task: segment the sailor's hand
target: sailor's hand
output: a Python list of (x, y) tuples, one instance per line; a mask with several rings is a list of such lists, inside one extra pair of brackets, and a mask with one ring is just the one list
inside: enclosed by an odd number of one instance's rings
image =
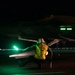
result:
[(57, 43), (61, 41), (59, 39), (55, 39), (54, 42)]
[(21, 36), (19, 36), (18, 39), (21, 40)]

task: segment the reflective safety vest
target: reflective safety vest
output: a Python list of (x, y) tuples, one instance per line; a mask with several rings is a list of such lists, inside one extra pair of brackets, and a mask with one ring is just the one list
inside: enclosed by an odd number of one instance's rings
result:
[(42, 43), (38, 45), (36, 45), (36, 51), (35, 49), (34, 57), (38, 59), (42, 59), (45, 60), (46, 58), (46, 53), (49, 47), (47, 47), (49, 46), (43, 43)]

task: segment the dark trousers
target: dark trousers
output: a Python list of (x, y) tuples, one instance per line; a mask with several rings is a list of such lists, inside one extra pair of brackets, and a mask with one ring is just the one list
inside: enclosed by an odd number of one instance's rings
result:
[(23, 59), (19, 59), (19, 64), (20, 66), (24, 66), (28, 63), (33, 62), (37, 64), (38, 66), (38, 68), (42, 68), (43, 65), (45, 60), (37, 59), (33, 56), (30, 56), (30, 57)]
[(20, 63), (19, 61), (20, 66), (24, 66), (28, 63), (33, 62), (37, 64), (38, 66), (38, 68), (42, 68), (44, 66), (42, 65), (46, 65), (44, 64), (47, 60), (50, 64), (52, 61), (53, 52), (52, 54), (50, 49), (49, 51), (48, 49), (48, 55), (46, 56), (46, 60), (36, 59), (34, 56), (34, 55), (27, 58), (19, 59)]

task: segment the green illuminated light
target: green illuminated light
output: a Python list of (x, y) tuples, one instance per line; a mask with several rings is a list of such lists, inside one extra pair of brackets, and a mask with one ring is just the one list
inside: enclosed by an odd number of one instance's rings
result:
[(66, 30), (66, 28), (60, 28), (60, 30)]
[(70, 26), (65, 26), (68, 27), (72, 27)]
[(68, 25), (64, 26), (66, 25), (61, 25), (60, 28), (64, 27), (62, 28), (67, 27), (73, 27), (70, 25), (66, 26)]
[(15, 50), (17, 50), (19, 49), (15, 46), (13, 46)]
[(67, 28), (67, 30), (72, 30), (72, 28)]
[(66, 27), (62, 25), (62, 26), (59, 27)]

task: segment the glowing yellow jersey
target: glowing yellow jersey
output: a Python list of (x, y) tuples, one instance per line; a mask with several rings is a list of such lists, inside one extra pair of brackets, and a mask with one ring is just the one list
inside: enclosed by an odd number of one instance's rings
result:
[(42, 44), (36, 45), (36, 49), (35, 52), (34, 57), (38, 59), (46, 59), (46, 53), (48, 49), (48, 45), (47, 45), (43, 43)]

